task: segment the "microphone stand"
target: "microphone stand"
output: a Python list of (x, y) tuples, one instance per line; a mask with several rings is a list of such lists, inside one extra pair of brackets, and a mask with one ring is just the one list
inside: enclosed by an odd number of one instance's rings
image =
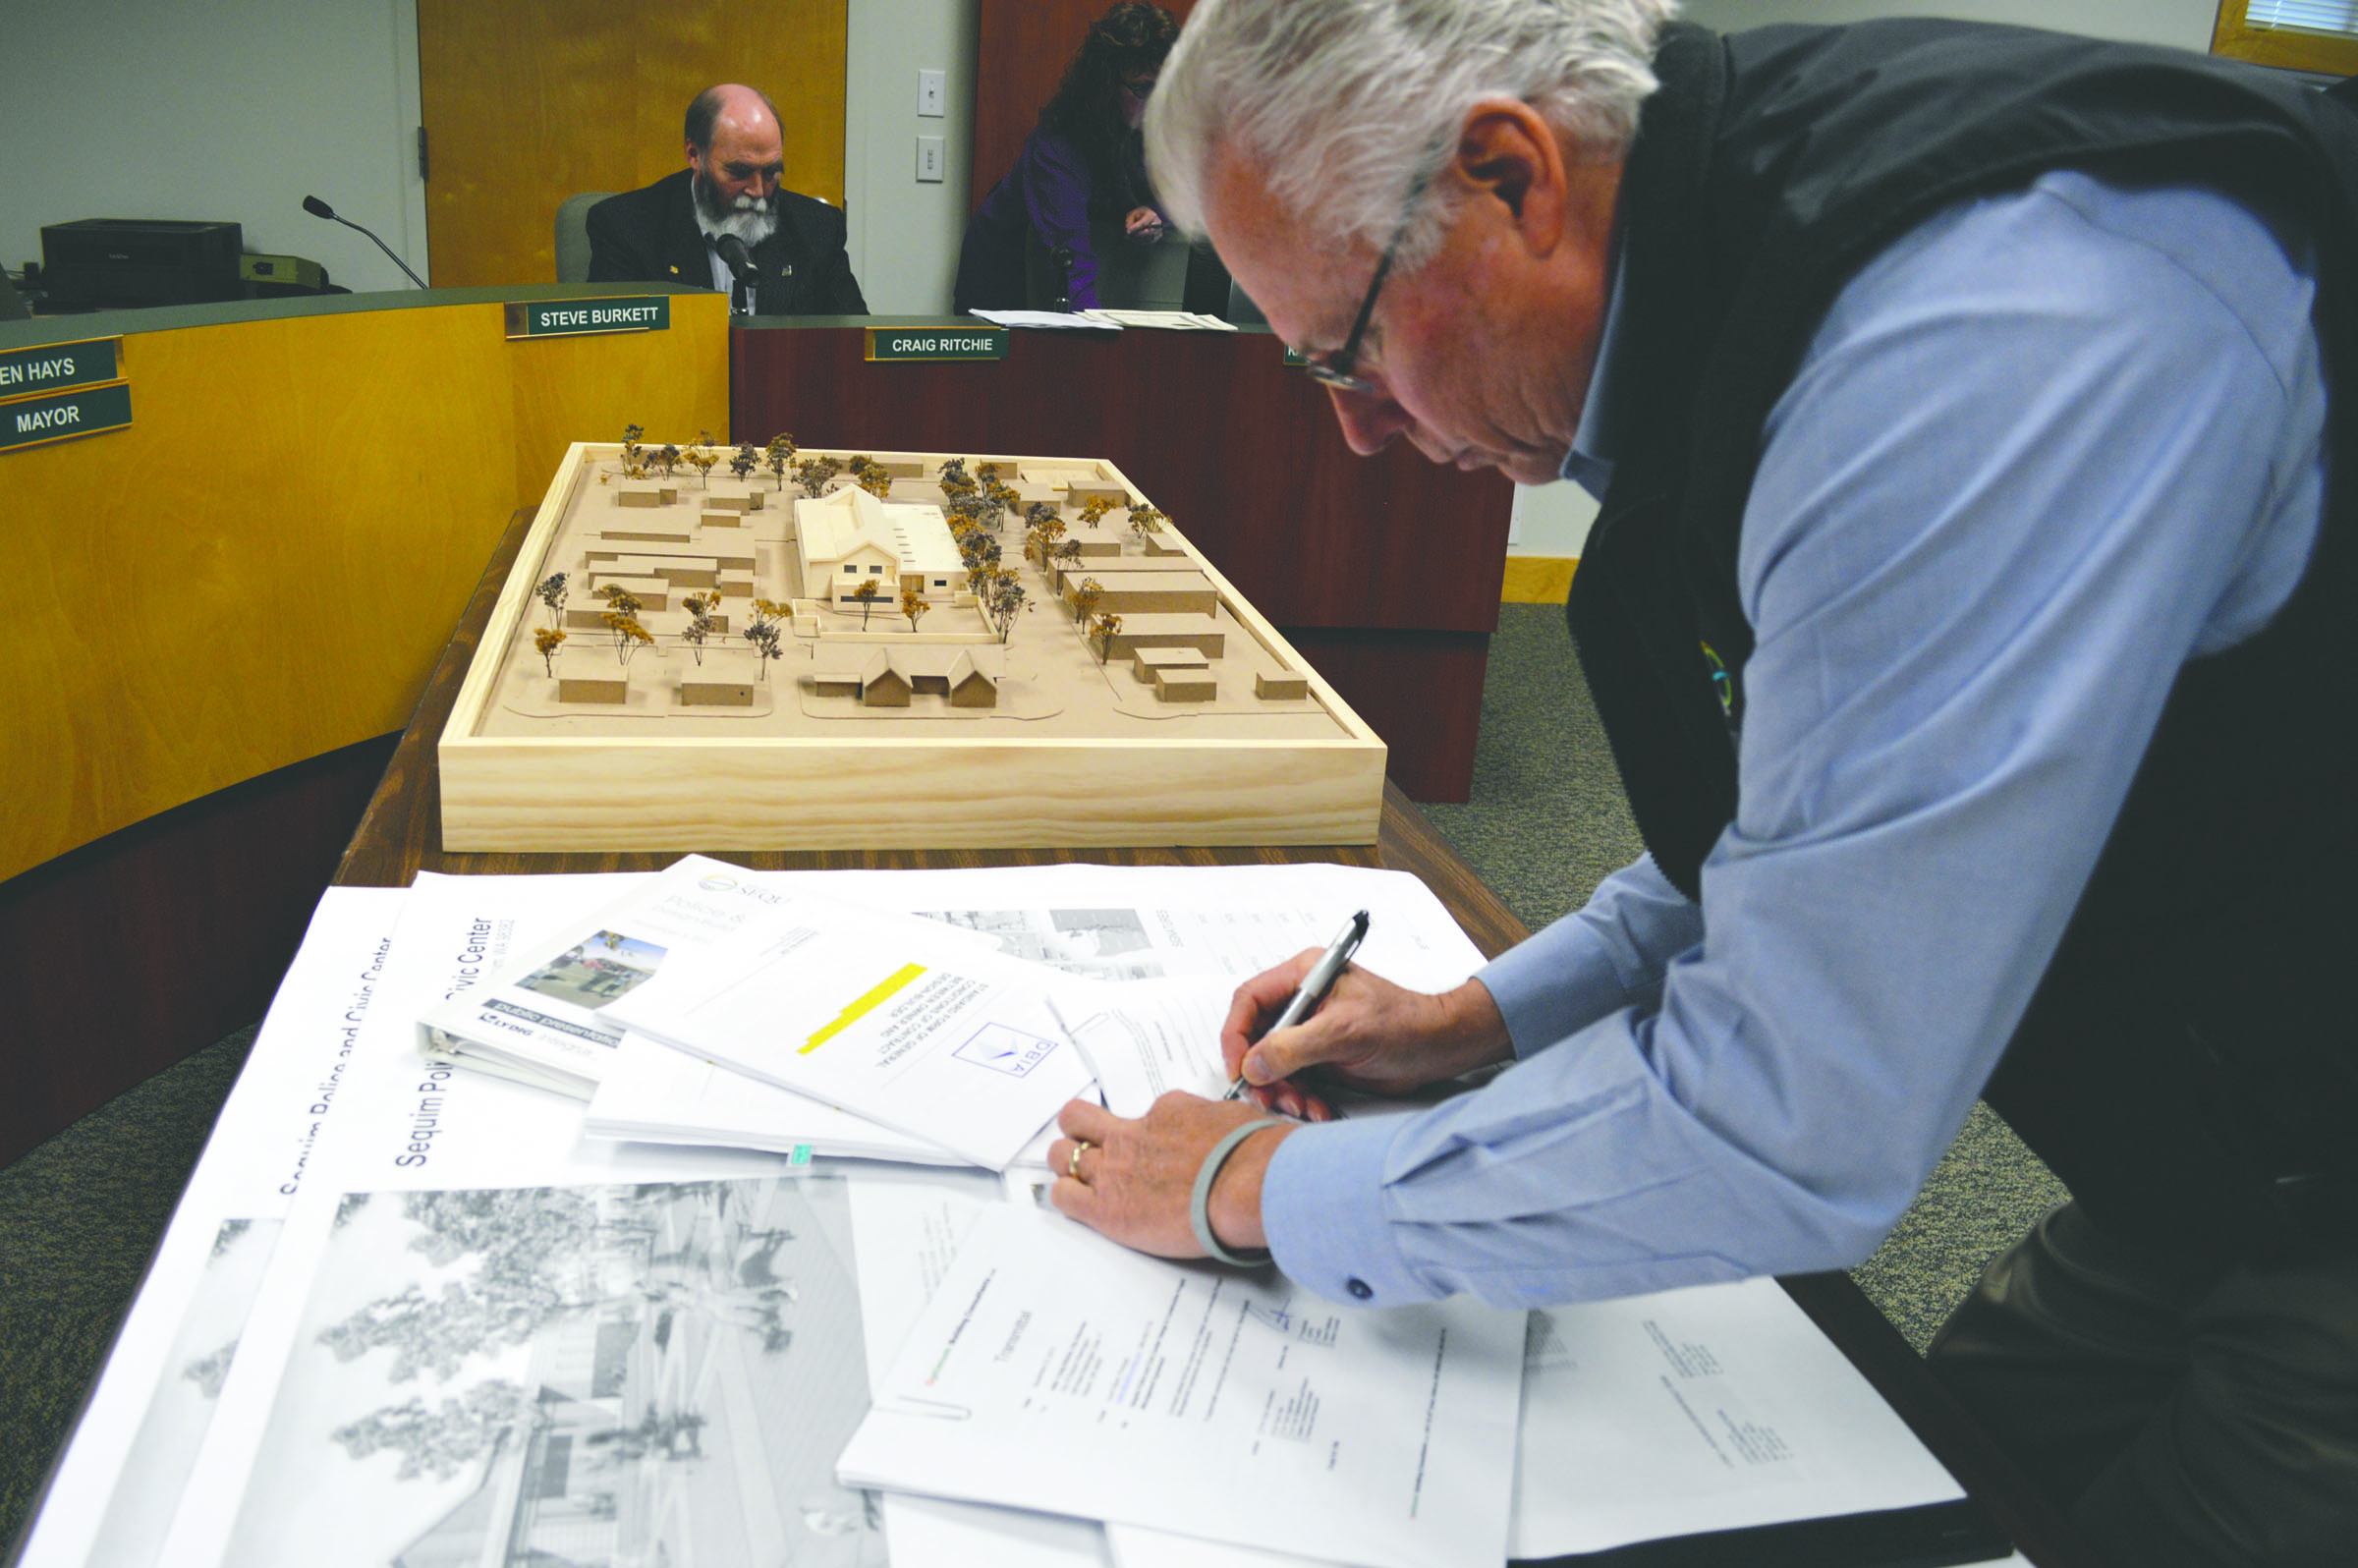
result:
[(328, 203), (314, 196), (307, 196), (302, 202), (305, 210), (314, 216), (339, 223), (356, 230), (368, 238), (421, 290), (428, 286), (377, 236), (367, 228), (339, 216)]

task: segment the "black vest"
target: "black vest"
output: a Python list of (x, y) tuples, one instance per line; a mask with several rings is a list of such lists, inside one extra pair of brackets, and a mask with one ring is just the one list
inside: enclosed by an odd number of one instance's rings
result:
[[(1700, 865), (1734, 813), (1745, 663), (1754, 642), (1737, 597), (1737, 539), (1765, 421), (1834, 295), (1867, 258), (1943, 206), (2069, 166), (2114, 178), (2202, 183), (2266, 208), (2299, 212), (2319, 246), (2318, 320), (2331, 386), (2358, 387), (2358, 113), (2295, 84), (2201, 56), (1967, 24), (1892, 20), (1842, 28), (1779, 28), (1724, 38), (1682, 24), (1666, 30), (1620, 195), (1623, 287), (1616, 364), (1634, 367), (1623, 424), (1640, 437), (1618, 460), (1568, 605), (1578, 646), (1650, 853), (1672, 882), (1694, 897)], [(2340, 632), (2358, 625), (2350, 517), (2358, 497), (2358, 397), (2335, 396), (2329, 417), (2333, 463), (2322, 538), (2294, 597), (2257, 639), (2184, 665), (2096, 869), (2077, 901), (2067, 931), (1985, 1093), (2100, 1219), (2133, 1233), (2240, 1243), (2303, 1231), (2358, 1238), (2358, 925), (2351, 916), (2358, 676)]]

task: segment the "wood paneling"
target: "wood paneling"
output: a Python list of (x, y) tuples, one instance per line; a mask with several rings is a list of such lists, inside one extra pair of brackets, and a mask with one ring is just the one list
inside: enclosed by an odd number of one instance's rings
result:
[[(1092, 24), (1109, 8), (1112, 0), (981, 0), (972, 200), (978, 206), (993, 185), (1009, 171)], [(1165, 7), (1184, 22), (1196, 0), (1162, 0)]]
[[(0, 532), (0, 579), (11, 586), (14, 695), (0, 753), (0, 878), (137, 821), (308, 757), (401, 728), (502, 521), (522, 499), (535, 499), (569, 441), (637, 420), (656, 429), (725, 423), (725, 300), (702, 294), (676, 297), (670, 332), (509, 344), (496, 301), (305, 314), (264, 307), (220, 307), (268, 316), (125, 336), (121, 358), (136, 417), (130, 429), (5, 456), (9, 526)], [(101, 319), (119, 329), (140, 319), (129, 312)]]
[(1488, 634), (1495, 629), (1513, 487), (1501, 476), (1433, 467), (1401, 444), (1371, 460), (1355, 456), (1341, 438), (1325, 394), (1282, 361), (1280, 346), (1265, 333), (1017, 333), (1004, 362), (867, 364), (859, 328), (787, 325), (734, 330), (732, 435), (761, 443), (783, 428), (811, 446), (1079, 455), (1108, 458), (1135, 480), (1388, 744), (1388, 774), (1418, 800), (1466, 799)]
[(619, 0), (515, 0), (492, 6), (458, 0), (418, 0), (421, 83), (428, 143), (427, 217), (433, 282), (440, 287), (554, 281), (553, 219), (559, 202), (578, 192), (634, 190), (683, 166), (682, 121), (694, 94), (718, 82), (744, 82), (766, 91), (780, 108), (788, 188), (840, 204), (844, 196), (846, 0), (776, 0), (752, 11), (704, 7), (650, 9)]

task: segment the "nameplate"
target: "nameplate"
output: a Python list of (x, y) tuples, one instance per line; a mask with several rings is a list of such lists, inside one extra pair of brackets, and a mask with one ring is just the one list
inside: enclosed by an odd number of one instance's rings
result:
[(1309, 361), (1300, 351), (1288, 345), (1284, 350), (1282, 363), (1289, 366), (1299, 367), (1307, 365)]
[(866, 361), (872, 362), (925, 361), (997, 361), (1006, 358), (1011, 330), (1000, 326), (910, 328), (868, 327)]
[(670, 298), (664, 296), (519, 302), (505, 304), (506, 335), (509, 340), (560, 336), (668, 330)]
[(111, 385), (0, 403), (0, 452), (129, 427), (133, 420), (129, 385), (119, 382)]
[(0, 399), (100, 384), (117, 379), (119, 338), (101, 338), (22, 350), (0, 351)]

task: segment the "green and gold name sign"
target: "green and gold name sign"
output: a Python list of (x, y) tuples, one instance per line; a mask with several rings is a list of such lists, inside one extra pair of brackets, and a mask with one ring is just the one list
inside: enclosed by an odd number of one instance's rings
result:
[(28, 349), (0, 352), (0, 399), (42, 392), (54, 392), (117, 380), (119, 339), (109, 337)]
[(997, 361), (1006, 358), (1011, 330), (1000, 326), (981, 325), (974, 327), (868, 327), (866, 359), (870, 362), (917, 361)]
[(506, 303), (505, 307), (506, 336), (512, 340), (557, 336), (668, 330), (670, 324), (669, 296), (649, 296)]
[(119, 383), (56, 394), (0, 402), (0, 451), (7, 451), (127, 427), (133, 422), (129, 385)]

